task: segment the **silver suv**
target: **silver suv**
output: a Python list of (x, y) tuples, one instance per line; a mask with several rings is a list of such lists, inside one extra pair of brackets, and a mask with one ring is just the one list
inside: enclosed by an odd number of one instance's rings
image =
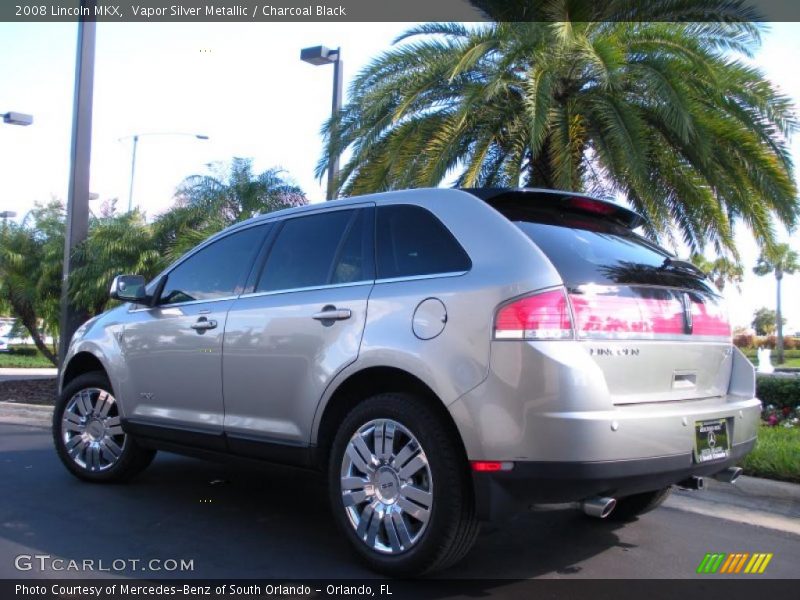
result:
[(333, 515), (357, 552), (375, 569), (397, 576), (444, 568), (461, 558), (475, 542), (479, 522), (541, 503), (579, 502), (587, 514), (628, 520), (659, 505), (673, 484), (699, 489), (704, 475), (732, 481), (741, 470), (733, 467), (755, 444), (760, 408), (752, 365), (731, 343), (731, 329), (718, 295), (699, 271), (634, 232), (643, 219), (624, 207), (583, 195), (528, 189), (424, 189), (358, 197), (268, 214), (233, 226), (204, 242), (148, 284), (139, 276), (117, 276), (110, 294), (125, 303), (86, 323), (74, 336), (62, 370), (52, 434), (66, 469), (86, 481), (123, 481), (148, 466), (157, 449), (207, 456), (233, 455), (327, 471)]

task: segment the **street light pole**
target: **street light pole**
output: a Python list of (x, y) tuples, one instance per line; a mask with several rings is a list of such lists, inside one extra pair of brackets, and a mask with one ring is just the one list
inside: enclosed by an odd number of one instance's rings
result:
[[(342, 101), (342, 73), (343, 64), (341, 58), (341, 47), (336, 50), (336, 58), (334, 64), (334, 73), (332, 103), (332, 117), (336, 117), (341, 109)], [(329, 157), (328, 182), (328, 201), (336, 198), (335, 184), (339, 177), (339, 156), (338, 153)]]
[[(89, 194), (93, 92), (96, 22), (79, 17), (71, 147), (71, 165), (66, 217), (65, 245), (62, 280), (60, 326), (58, 360), (61, 368), (73, 334), (86, 319), (86, 313), (73, 305), (69, 297), (68, 282), (73, 266), (73, 249), (84, 241), (88, 234)], [(94, 14), (95, 0), (81, 0), (81, 14)]]
[(134, 134), (132, 145), (132, 154), (131, 169), (129, 191), (128, 212), (132, 212), (132, 203), (134, 183), (135, 173), (136, 155), (139, 136)]
[(208, 140), (209, 136), (202, 134), (179, 132), (154, 132), (152, 133), (141, 133), (123, 137), (118, 140), (132, 139), (132, 147), (131, 170), (129, 189), (128, 212), (133, 209), (133, 195), (135, 176), (135, 170), (137, 153), (137, 149), (139, 138), (145, 136), (190, 136), (200, 140)]
[[(324, 46), (308, 47), (301, 50), (301, 60), (316, 66), (333, 63), (334, 69), (332, 103), (332, 117), (336, 117), (341, 109), (342, 104), (343, 70), (343, 62), (341, 58), (341, 46), (334, 51)], [(327, 199), (331, 200), (336, 198), (335, 186), (339, 176), (339, 154), (329, 156), (328, 170)], [(335, 137), (332, 130), (331, 137)]]

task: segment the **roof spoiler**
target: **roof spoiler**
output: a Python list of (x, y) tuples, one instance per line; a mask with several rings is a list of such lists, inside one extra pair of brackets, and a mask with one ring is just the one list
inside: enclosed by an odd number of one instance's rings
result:
[(528, 208), (551, 211), (556, 210), (587, 214), (612, 220), (630, 229), (634, 229), (644, 224), (645, 220), (642, 216), (632, 210), (609, 201), (596, 198), (584, 194), (565, 191), (532, 188), (458, 188), (463, 191), (472, 194), (498, 209), (502, 207)]

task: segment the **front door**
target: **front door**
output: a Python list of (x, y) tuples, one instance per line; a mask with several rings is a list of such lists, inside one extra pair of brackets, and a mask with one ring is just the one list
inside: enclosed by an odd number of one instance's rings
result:
[(266, 228), (262, 225), (235, 232), (204, 246), (181, 261), (167, 273), (166, 282), (155, 305), (149, 308), (133, 307), (133, 321), (125, 326), (121, 343), (129, 373), (126, 389), (126, 428), (132, 432), (155, 437), (165, 436), (175, 441), (218, 448), (224, 448), (223, 430), (222, 355), (225, 320), (236, 297), (242, 290), (255, 256), (264, 239)]

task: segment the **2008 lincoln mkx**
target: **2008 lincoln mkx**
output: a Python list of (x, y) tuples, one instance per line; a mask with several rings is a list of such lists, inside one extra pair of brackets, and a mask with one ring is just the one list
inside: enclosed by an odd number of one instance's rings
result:
[(398, 576), (444, 568), (463, 557), (475, 542), (480, 522), (540, 503), (578, 502), (589, 516), (630, 519), (660, 505), (672, 485), (700, 489), (704, 475), (732, 482), (742, 471), (734, 466), (754, 445), (760, 410), (752, 364), (731, 344), (731, 330), (720, 296), (699, 270), (635, 233), (643, 218), (618, 204), (578, 194), (529, 189), (423, 189), (357, 197), (267, 214), (233, 226), (204, 242), (148, 283), (138, 275), (120, 275), (112, 283), (111, 296), (123, 303), (83, 325), (73, 338), (63, 366), (52, 434), (64, 466), (81, 479), (97, 482), (125, 480), (147, 467), (158, 449), (215, 456), (241, 456), (327, 471), (333, 515), (356, 552), (374, 569)]

